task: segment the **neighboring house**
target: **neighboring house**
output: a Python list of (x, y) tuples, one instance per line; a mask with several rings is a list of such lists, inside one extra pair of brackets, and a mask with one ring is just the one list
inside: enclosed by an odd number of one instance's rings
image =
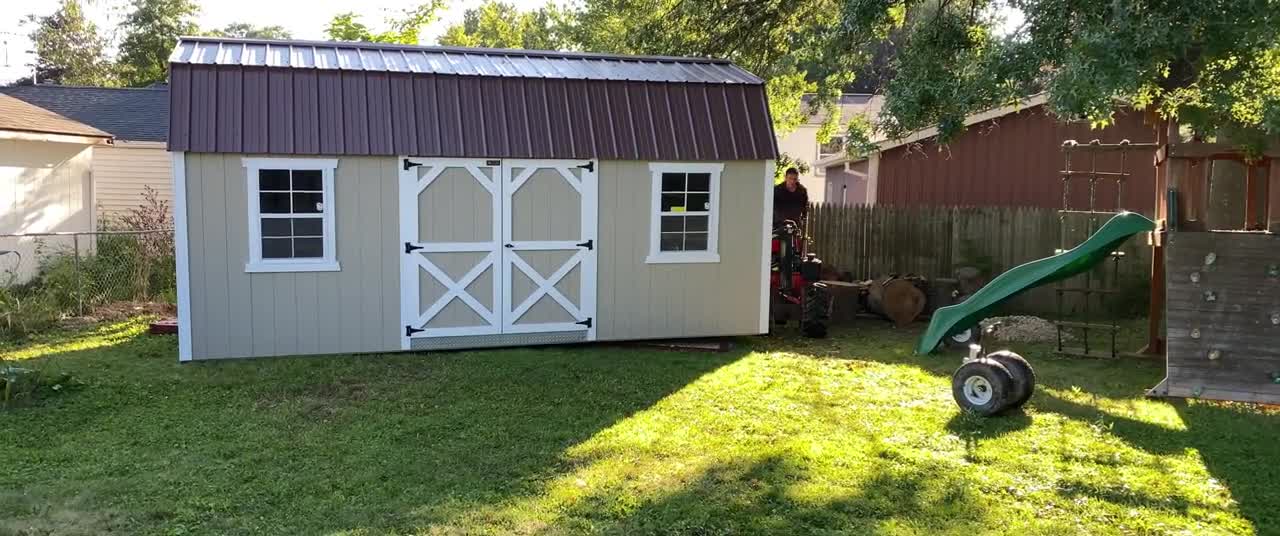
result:
[[(789, 156), (810, 166), (809, 172), (801, 174), (800, 182), (807, 188), (811, 202), (822, 202), (829, 199), (838, 200), (843, 192), (837, 191), (828, 191), (825, 176), (826, 168), (816, 165), (819, 161), (843, 154), (844, 133), (837, 128), (837, 135), (825, 143), (818, 142), (817, 135), (827, 116), (821, 111), (811, 116), (794, 130), (779, 137), (778, 143), (780, 152)], [(846, 123), (857, 115), (875, 116), (881, 101), (880, 97), (867, 94), (845, 94), (840, 97), (839, 103), (842, 123)], [(806, 95), (806, 104), (811, 97)]]
[(767, 333), (773, 167), (777, 152), (762, 80), (723, 60), (374, 44), (181, 37), (171, 57), (169, 148), (174, 156), (180, 359), (393, 351), (757, 334)]
[(0, 94), (0, 286), (8, 283), (14, 273), (19, 281), (29, 278), (35, 271), (36, 238), (14, 238), (6, 235), (47, 233), (70, 231), (93, 231), (96, 221), (92, 201), (93, 191), (90, 168), (92, 151), (111, 141), (111, 134), (17, 99)]
[[(846, 204), (1005, 206), (1063, 207), (1062, 174), (1065, 164), (1062, 143), (1072, 139), (1084, 144), (1096, 138), (1106, 143), (1154, 141), (1154, 127), (1146, 125), (1141, 111), (1117, 110), (1114, 124), (1104, 129), (1091, 129), (1086, 122), (1063, 122), (1049, 113), (1042, 95), (1028, 99), (1021, 104), (973, 114), (966, 121), (967, 129), (944, 147), (936, 144), (936, 129), (925, 129), (898, 140), (880, 140), (878, 151), (865, 158), (852, 158), (846, 155), (831, 156), (818, 163), (826, 169), (826, 187), (858, 193), (845, 199)], [(1152, 151), (1130, 151), (1123, 164), (1130, 176), (1125, 183), (1120, 207), (1116, 207), (1115, 181), (1099, 180), (1093, 192), (1096, 210), (1122, 209), (1150, 213), (1155, 200), (1153, 155)], [(1100, 155), (1095, 162), (1083, 161), (1083, 154), (1071, 165), (1074, 170), (1120, 171), (1121, 163), (1118, 152)], [(1087, 180), (1073, 179), (1070, 200), (1071, 209), (1086, 208), (1090, 194)]]
[(148, 186), (155, 190), (161, 199), (171, 202), (172, 179), (171, 160), (164, 149), (168, 122), (168, 97), (166, 88), (111, 88), (47, 85), (13, 87), (0, 90), (9, 95), (109, 133), (115, 138), (113, 145), (94, 147), (92, 162), (94, 205), (100, 217), (118, 214), (141, 205), (144, 188)]

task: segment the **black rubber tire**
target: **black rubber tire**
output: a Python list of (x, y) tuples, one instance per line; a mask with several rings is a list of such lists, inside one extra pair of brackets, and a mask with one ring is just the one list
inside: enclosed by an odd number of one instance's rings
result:
[(828, 333), (832, 296), (826, 285), (822, 283), (813, 283), (806, 288), (801, 316), (801, 331), (807, 338), (825, 338)]
[(986, 358), (997, 362), (1004, 366), (1012, 375), (1014, 384), (1014, 397), (1008, 405), (1007, 410), (1013, 410), (1021, 407), (1031, 398), (1034, 392), (1036, 381), (1036, 376), (1032, 367), (1026, 359), (1014, 352), (1006, 350), (989, 353)]
[[(983, 331), (980, 323), (960, 332), (947, 335), (942, 340), (942, 344), (944, 348), (952, 350), (968, 351), (970, 344), (980, 344)], [(964, 337), (959, 339), (963, 335)]]
[(1012, 374), (1006, 367), (995, 360), (980, 358), (966, 363), (957, 369), (952, 377), (953, 397), (962, 410), (984, 416), (995, 415), (1005, 410), (1014, 398), (1014, 382)]

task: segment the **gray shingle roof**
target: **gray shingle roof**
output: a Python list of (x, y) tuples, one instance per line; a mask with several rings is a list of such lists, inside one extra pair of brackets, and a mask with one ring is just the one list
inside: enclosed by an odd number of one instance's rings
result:
[(109, 88), (74, 86), (39, 85), (13, 87), (0, 90), (5, 94), (110, 133), (118, 139), (128, 141), (166, 141), (167, 134), (169, 101), (167, 88)]

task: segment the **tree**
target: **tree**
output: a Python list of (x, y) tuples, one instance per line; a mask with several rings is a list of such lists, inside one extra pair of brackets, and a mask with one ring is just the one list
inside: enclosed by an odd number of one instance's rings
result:
[(223, 28), (211, 30), (205, 33), (205, 35), (217, 37), (245, 38), (254, 39), (292, 39), (292, 34), (282, 26), (276, 25), (259, 27), (249, 23), (238, 22), (229, 24)]
[(165, 81), (167, 74), (167, 60), (176, 43), (179, 36), (197, 34), (197, 27), (193, 20), (200, 9), (192, 0), (131, 0), (131, 11), (120, 25), (125, 35), (120, 47), (119, 69), (122, 80), (129, 86), (138, 87)]
[(45, 17), (28, 16), (25, 22), (36, 25), (30, 36), (34, 46), (36, 78), (42, 83), (101, 86), (112, 84), (111, 67), (104, 54), (105, 40), (99, 36), (97, 26), (85, 17), (80, 2), (76, 0), (63, 0), (58, 10)]
[[(1050, 109), (1064, 118), (1086, 118), (1096, 125), (1108, 125), (1117, 104), (1146, 108), (1185, 126), (1200, 137), (1220, 137), (1252, 150), (1280, 138), (1280, 6), (1273, 0), (1215, 0), (1208, 2), (1170, 2), (1159, 0), (1116, 0), (1104, 2), (1075, 2), (1064, 0), (945, 0), (929, 17), (908, 17), (923, 0), (847, 0), (841, 14), (843, 33), (884, 35), (895, 29), (905, 32), (894, 61), (895, 77), (887, 86), (880, 127), (890, 137), (936, 125), (944, 142), (963, 130), (963, 117), (974, 110), (1012, 103), (1034, 92), (1046, 91)], [(1004, 36), (995, 31), (1001, 18), (1014, 10), (1026, 16), (1023, 24)], [(838, 35), (834, 47), (845, 46)]]
[(419, 43), (420, 29), (438, 18), (437, 12), (443, 7), (444, 0), (432, 0), (401, 12), (399, 16), (387, 17), (388, 30), (376, 34), (366, 25), (359, 21), (360, 16), (351, 12), (335, 15), (330, 21), (325, 31), (328, 38), (335, 41), (377, 42), (415, 45)]
[(511, 4), (492, 0), (488, 0), (477, 8), (466, 10), (462, 23), (449, 27), (439, 41), (441, 45), (454, 46), (552, 50), (562, 50), (576, 47), (569, 32), (573, 13), (552, 3), (535, 11), (521, 11)]

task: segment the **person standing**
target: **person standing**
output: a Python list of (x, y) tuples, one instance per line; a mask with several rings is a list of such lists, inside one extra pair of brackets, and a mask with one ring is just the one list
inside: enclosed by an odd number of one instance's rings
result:
[(806, 188), (799, 181), (799, 174), (797, 169), (793, 167), (786, 170), (783, 182), (775, 186), (773, 196), (773, 219), (775, 223), (785, 220), (792, 220), (798, 224), (802, 223), (807, 213), (809, 201)]

